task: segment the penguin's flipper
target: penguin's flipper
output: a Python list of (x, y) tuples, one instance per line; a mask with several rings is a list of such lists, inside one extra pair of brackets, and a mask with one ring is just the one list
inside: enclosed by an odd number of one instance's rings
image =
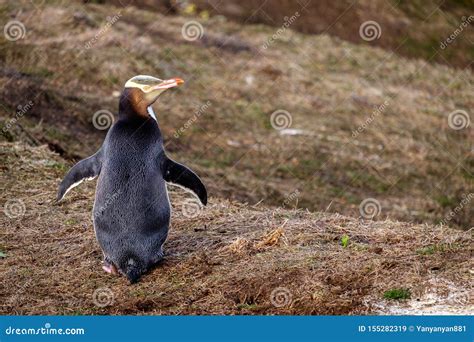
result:
[(163, 171), (164, 181), (172, 183), (182, 186), (190, 190), (197, 195), (203, 205), (207, 205), (207, 191), (204, 185), (199, 177), (191, 170), (185, 166), (174, 161), (166, 157), (163, 164)]
[(58, 202), (66, 195), (68, 191), (78, 185), (85, 179), (90, 180), (98, 176), (100, 172), (102, 163), (101, 160), (101, 149), (98, 152), (91, 156), (76, 163), (69, 171), (61, 183), (58, 190), (57, 199)]

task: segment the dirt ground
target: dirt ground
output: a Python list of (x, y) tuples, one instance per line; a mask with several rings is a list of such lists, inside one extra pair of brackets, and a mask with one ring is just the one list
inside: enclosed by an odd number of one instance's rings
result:
[[(311, 213), (301, 210), (270, 209), (258, 206), (251, 206), (212, 197), (208, 206), (197, 212), (195, 217), (183, 214), (191, 195), (181, 191), (171, 191), (173, 211), (171, 232), (165, 248), (166, 261), (135, 285), (129, 285), (125, 278), (107, 275), (101, 268), (102, 254), (94, 236), (91, 218), (95, 182), (88, 182), (76, 188), (58, 206), (53, 203), (57, 186), (67, 167), (64, 160), (44, 146), (32, 147), (19, 143), (4, 143), (0, 146), (2, 197), (5, 215), (0, 215), (0, 279), (1, 314), (303, 314), (337, 314), (404, 313), (418, 302), (417, 313), (473, 313), (473, 286), (472, 231), (461, 231), (439, 226), (419, 225), (390, 221), (363, 221), (337, 214)], [(387, 298), (387, 291), (404, 290), (406, 299)]]

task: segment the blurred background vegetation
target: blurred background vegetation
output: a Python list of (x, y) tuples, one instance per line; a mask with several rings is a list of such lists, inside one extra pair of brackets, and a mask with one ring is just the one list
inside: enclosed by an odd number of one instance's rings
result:
[[(367, 198), (376, 198), (382, 209), (376, 219), (439, 223), (467, 229), (473, 226), (473, 205), (467, 199), (473, 191), (473, 125), (456, 131), (448, 126), (448, 115), (458, 109), (470, 113), (474, 105), (472, 65), (474, 33), (470, 23), (445, 49), (440, 46), (474, 11), (473, 1), (282, 1), (127, 1), (12, 1), (2, 3), (0, 13), (2, 24), (19, 19), (26, 28), (25, 36), (16, 42), (0, 37), (0, 117), (4, 141), (24, 141), (33, 145), (45, 144), (72, 163), (95, 152), (107, 132), (96, 129), (92, 123), (93, 114), (101, 109), (116, 113), (119, 94), (126, 80), (135, 74), (148, 74), (160, 77), (180, 76), (186, 80), (184, 87), (164, 95), (155, 106), (169, 153), (176, 159), (188, 164), (202, 174), (212, 196), (268, 205), (304, 208), (314, 211), (340, 212), (358, 218), (360, 203)], [(292, 115), (290, 130), (276, 131), (270, 123), (271, 113), (283, 109)], [(364, 41), (359, 33), (360, 25), (371, 19), (382, 27), (379, 39)], [(182, 28), (189, 21), (198, 21), (204, 29), (202, 38), (191, 42), (183, 38)], [(265, 49), (261, 48), (296, 11), (299, 17)], [(353, 134), (383, 105), (381, 112), (358, 134)], [(34, 104), (23, 114), (18, 114), (30, 101)], [(455, 210), (454, 218), (446, 219)], [(65, 170), (69, 165), (57, 165)]]
[(261, 23), (272, 26), (281, 26), (285, 17), (289, 17), (297, 11), (302, 15), (290, 28), (306, 34), (328, 34), (355, 43), (364, 43), (359, 34), (359, 27), (365, 21), (374, 20), (379, 23), (383, 31), (381, 38), (369, 43), (390, 50), (407, 57), (420, 58), (457, 67), (471, 67), (474, 59), (474, 33), (472, 26), (463, 32), (463, 37), (456, 39), (451, 49), (440, 49), (441, 38), (457, 29), (461, 22), (474, 13), (474, 2), (470, 0), (365, 0), (343, 0), (339, 1), (321, 0), (317, 1), (307, 0), (242, 0), (238, 1), (206, 0), (187, 1), (127, 0), (103, 1), (94, 2), (122, 4), (130, 3), (149, 10), (156, 10), (166, 14), (175, 14), (184, 12), (188, 14), (197, 13), (204, 17), (211, 15), (223, 15), (244, 24)]

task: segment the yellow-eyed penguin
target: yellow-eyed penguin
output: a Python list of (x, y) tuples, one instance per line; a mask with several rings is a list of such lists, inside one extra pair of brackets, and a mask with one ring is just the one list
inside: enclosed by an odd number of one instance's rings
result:
[(199, 177), (187, 167), (168, 158), (163, 147), (163, 138), (155, 115), (151, 106), (163, 92), (184, 82), (181, 78), (163, 80), (150, 76), (140, 75), (127, 80), (120, 98), (118, 121), (110, 128), (101, 148), (93, 155), (75, 164), (60, 184), (57, 199), (61, 200), (69, 190), (85, 179), (91, 179), (98, 176), (93, 213), (93, 221), (97, 239), (104, 253), (104, 271), (116, 274), (117, 270), (128, 278), (132, 284), (163, 258), (163, 246), (168, 234), (170, 219), (170, 205), (166, 185), (167, 181), (194, 191), (202, 204), (207, 205), (207, 191)]

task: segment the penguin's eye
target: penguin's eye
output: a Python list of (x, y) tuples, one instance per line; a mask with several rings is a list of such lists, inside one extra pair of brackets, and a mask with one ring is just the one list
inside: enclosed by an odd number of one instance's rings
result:
[(143, 87), (143, 91), (145, 91), (146, 92), (150, 90), (151, 86), (149, 85), (144, 85)]

